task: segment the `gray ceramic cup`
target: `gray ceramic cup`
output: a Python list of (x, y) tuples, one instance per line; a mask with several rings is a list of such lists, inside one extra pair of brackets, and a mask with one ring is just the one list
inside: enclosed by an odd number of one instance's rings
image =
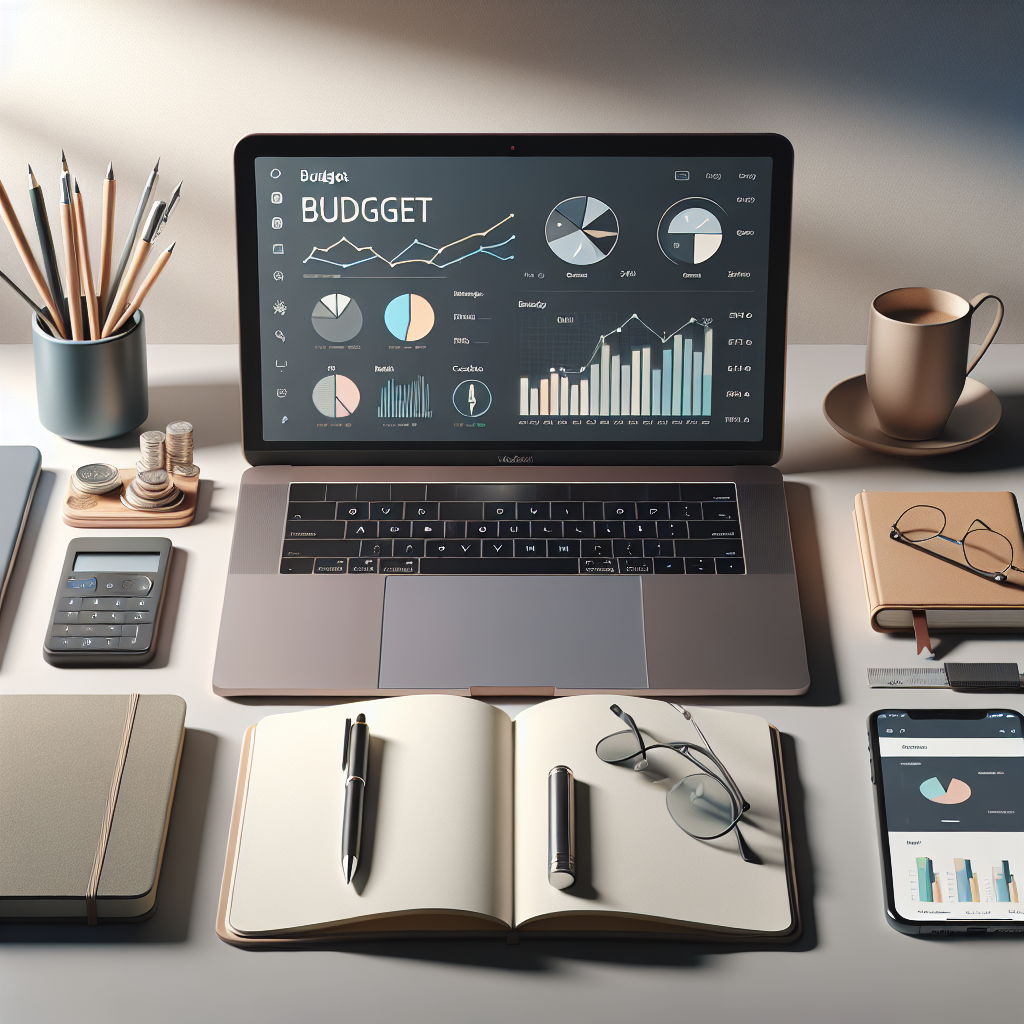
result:
[[(1000, 326), (1004, 308), (1001, 299), (989, 293), (980, 293), (969, 302), (953, 293), (929, 288), (911, 287), (891, 290), (876, 297), (871, 306), (866, 363), (866, 387), (882, 431), (895, 439), (924, 440), (940, 435), (964, 388), (966, 378), (986, 352)], [(980, 304), (991, 297), (999, 306), (996, 318), (973, 361), (967, 362), (972, 316)]]
[(121, 333), (99, 340), (73, 341), (54, 337), (36, 315), (31, 318), (38, 407), (41, 424), (55, 434), (74, 441), (95, 441), (120, 436), (142, 425), (148, 414), (148, 381), (144, 315), (139, 310)]

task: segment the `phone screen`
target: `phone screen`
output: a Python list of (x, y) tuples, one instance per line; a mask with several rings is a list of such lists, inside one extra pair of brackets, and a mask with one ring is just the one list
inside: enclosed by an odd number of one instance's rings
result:
[(889, 711), (877, 713), (876, 723), (881, 772), (880, 810), (890, 857), (895, 912), (909, 921), (1024, 921), (1021, 897), (1024, 883), (1024, 723), (1019, 713), (994, 709), (970, 718), (927, 717), (927, 712)]

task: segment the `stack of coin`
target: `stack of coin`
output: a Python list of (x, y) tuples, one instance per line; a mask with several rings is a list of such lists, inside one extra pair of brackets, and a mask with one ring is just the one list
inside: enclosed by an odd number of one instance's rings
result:
[(142, 433), (140, 440), (141, 457), (137, 464), (138, 471), (165, 468), (165, 434), (160, 431), (153, 430)]
[(183, 476), (196, 476), (200, 470), (193, 463), (193, 429), (192, 424), (186, 421), (176, 421), (167, 425), (165, 441), (165, 467), (167, 471)]
[(175, 486), (166, 470), (162, 469), (143, 470), (137, 474), (121, 497), (122, 503), (131, 508), (147, 511), (164, 511), (176, 506), (183, 500), (183, 493)]
[(117, 468), (108, 464), (90, 464), (79, 467), (75, 472), (73, 478), (73, 487), (81, 493), (98, 495), (108, 493), (119, 488), (121, 484), (120, 474)]

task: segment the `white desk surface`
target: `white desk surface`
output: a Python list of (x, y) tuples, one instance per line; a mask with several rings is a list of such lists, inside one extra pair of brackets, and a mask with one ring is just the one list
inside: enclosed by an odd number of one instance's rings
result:
[[(61, 500), (70, 470), (94, 459), (130, 466), (136, 457), (128, 447), (72, 444), (42, 430), (37, 420), (30, 346), (0, 346), (0, 443), (39, 446), (45, 474), (0, 619), (1, 692), (174, 692), (188, 700), (188, 730), (156, 915), (145, 924), (91, 929), (44, 925), (0, 927), (0, 1022), (318, 1022), (338, 1019), (479, 1021), (806, 1021), (813, 1022), (1007, 1020), (1020, 1017), (1019, 975), (1024, 941), (1015, 938), (923, 939), (901, 936), (884, 923), (873, 801), (866, 755), (865, 716), (882, 706), (986, 706), (993, 698), (931, 691), (892, 695), (867, 688), (866, 666), (915, 664), (912, 641), (875, 634), (869, 627), (851, 517), (854, 494), (861, 489), (1011, 489), (1024, 496), (1024, 347), (995, 345), (976, 375), (1004, 397), (1004, 419), (996, 436), (975, 450), (934, 460), (902, 461), (864, 451), (836, 435), (821, 416), (820, 403), (830, 384), (863, 370), (863, 348), (796, 346), (790, 349), (786, 453), (780, 467), (787, 475), (813, 682), (808, 697), (749, 706), (788, 734), (796, 767), (796, 830), (806, 934), (795, 949), (735, 951), (692, 944), (629, 942), (380, 942), (324, 952), (246, 952), (225, 945), (215, 936), (214, 921), (240, 744), (245, 729), (265, 714), (295, 706), (216, 697), (210, 683), (239, 477), (242, 469), (235, 346), (150, 347), (152, 428), (182, 417), (194, 422), (204, 489), (196, 524), (168, 534), (181, 554), (174, 569), (163, 643), (153, 666), (136, 669), (59, 670), (42, 662), (41, 643), (66, 545), (75, 532), (60, 521)], [(960, 641), (953, 659), (1024, 662), (1024, 637), (988, 637)], [(1024, 699), (1000, 702), (1024, 711)]]

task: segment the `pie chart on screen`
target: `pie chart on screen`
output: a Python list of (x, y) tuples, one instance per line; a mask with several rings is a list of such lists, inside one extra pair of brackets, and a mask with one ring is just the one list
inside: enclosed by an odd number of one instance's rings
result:
[(358, 304), (351, 297), (341, 294), (330, 294), (322, 297), (317, 303), (311, 315), (311, 322), (314, 329), (319, 336), (329, 342), (344, 343), (355, 337), (362, 328), (363, 318)]
[(420, 295), (407, 293), (399, 296), (390, 301), (385, 309), (384, 318), (386, 327), (395, 338), (402, 341), (418, 341), (427, 335), (433, 327), (435, 318), (433, 309), (429, 302)]
[(353, 414), (360, 401), (360, 390), (353, 381), (343, 375), (332, 375), (322, 378), (314, 387), (312, 397), (313, 404), (322, 415), (334, 419), (344, 418)]
[(964, 782), (955, 778), (951, 779), (948, 787), (943, 787), (938, 778), (933, 777), (923, 782), (919, 787), (921, 794), (934, 803), (952, 805), (963, 803), (971, 797), (971, 788)]

